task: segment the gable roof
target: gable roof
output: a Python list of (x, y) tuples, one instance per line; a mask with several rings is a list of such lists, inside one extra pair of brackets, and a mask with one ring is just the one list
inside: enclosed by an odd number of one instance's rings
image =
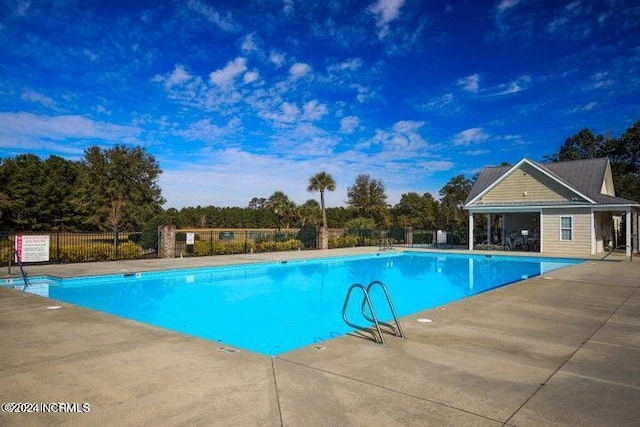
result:
[(475, 202), (522, 165), (526, 163), (536, 168), (570, 190), (582, 196), (591, 203), (598, 204), (637, 204), (636, 202), (612, 196), (601, 194), (602, 185), (609, 167), (609, 160), (605, 158), (589, 159), (541, 164), (525, 158), (513, 166), (486, 167), (482, 170), (466, 200), (465, 205)]
[(547, 169), (561, 178), (569, 185), (578, 190), (592, 200), (595, 200), (601, 192), (603, 182), (609, 162), (608, 158), (599, 158), (595, 159), (580, 160), (551, 163), (539, 166)]

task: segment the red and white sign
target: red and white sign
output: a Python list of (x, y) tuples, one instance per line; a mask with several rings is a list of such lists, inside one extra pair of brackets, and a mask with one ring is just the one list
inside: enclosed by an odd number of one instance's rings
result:
[(50, 235), (17, 235), (15, 238), (15, 243), (16, 263), (18, 260), (23, 263), (30, 262), (49, 262)]

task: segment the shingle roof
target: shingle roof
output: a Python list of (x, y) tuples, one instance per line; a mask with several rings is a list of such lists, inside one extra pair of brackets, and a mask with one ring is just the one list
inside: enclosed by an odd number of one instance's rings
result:
[(554, 173), (568, 184), (582, 193), (594, 201), (600, 194), (608, 163), (608, 158), (593, 159), (559, 162), (551, 163), (542, 165), (538, 165)]
[[(636, 202), (616, 197), (601, 194), (602, 184), (607, 170), (608, 162), (608, 158), (589, 159), (541, 164), (533, 161), (527, 160), (570, 188), (576, 190), (599, 204), (636, 204)], [(496, 167), (487, 167), (482, 170), (464, 203), (467, 204), (483, 192), (514, 167), (511, 166), (500, 166)]]
[(511, 166), (497, 166), (495, 167), (486, 167), (481, 171), (464, 203), (466, 204), (472, 200), (511, 169)]

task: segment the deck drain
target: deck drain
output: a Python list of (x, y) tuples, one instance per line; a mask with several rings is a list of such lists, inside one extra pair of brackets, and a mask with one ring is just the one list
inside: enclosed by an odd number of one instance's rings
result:
[(58, 305), (55, 305), (51, 306), (47, 306), (46, 309), (49, 310), (57, 310), (62, 308), (62, 307)]
[(432, 320), (427, 318), (419, 318), (418, 317), (417, 322), (424, 323), (432, 323)]
[(315, 345), (311, 347), (315, 350), (318, 351), (326, 349), (326, 347), (321, 345)]
[(219, 351), (231, 354), (238, 352), (238, 350), (228, 347), (219, 347), (218, 350)]

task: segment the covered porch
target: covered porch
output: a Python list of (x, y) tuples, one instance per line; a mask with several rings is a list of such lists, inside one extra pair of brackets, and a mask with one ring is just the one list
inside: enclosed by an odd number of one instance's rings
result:
[(596, 206), (581, 212), (559, 213), (554, 209), (542, 208), (532, 209), (523, 208), (519, 209), (491, 208), (469, 210), (469, 250), (486, 245), (494, 249), (546, 253), (564, 252), (558, 245), (558, 241), (582, 242), (585, 252), (592, 255), (614, 251), (624, 252), (627, 257), (639, 251), (640, 233), (640, 209), (630, 206)]
[(469, 212), (469, 250), (473, 249), (478, 245), (486, 244), (506, 250), (515, 251), (541, 252), (541, 210), (508, 212), (491, 210), (487, 212)]

